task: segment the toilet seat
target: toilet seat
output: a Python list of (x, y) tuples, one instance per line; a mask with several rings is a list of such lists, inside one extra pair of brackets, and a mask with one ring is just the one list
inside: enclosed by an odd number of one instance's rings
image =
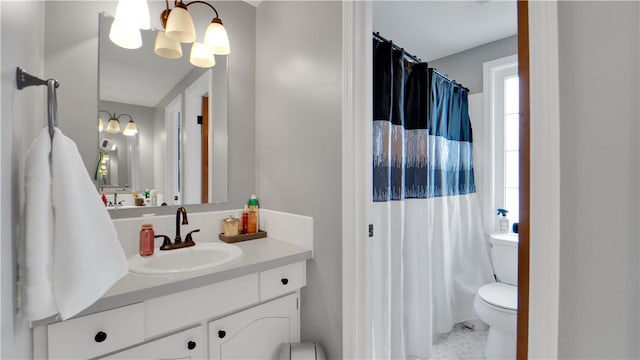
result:
[(513, 285), (496, 282), (482, 286), (478, 291), (478, 295), (481, 300), (487, 304), (498, 308), (510, 311), (517, 311), (517, 287)]

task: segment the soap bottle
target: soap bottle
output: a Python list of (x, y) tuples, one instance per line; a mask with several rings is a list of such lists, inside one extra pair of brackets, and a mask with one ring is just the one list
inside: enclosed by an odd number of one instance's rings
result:
[(148, 256), (153, 255), (154, 251), (154, 232), (152, 224), (143, 224), (140, 231), (139, 242), (139, 252), (140, 256)]
[(248, 203), (249, 215), (249, 233), (256, 233), (259, 229), (259, 202), (256, 195), (252, 194)]
[(507, 217), (506, 216), (508, 212), (508, 210), (501, 208), (497, 210), (497, 228), (498, 232), (505, 233), (509, 232), (509, 221)]

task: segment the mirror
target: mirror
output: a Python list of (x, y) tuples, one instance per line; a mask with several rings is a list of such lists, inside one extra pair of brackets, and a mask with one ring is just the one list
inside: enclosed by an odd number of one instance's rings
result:
[[(113, 17), (100, 14), (99, 45), (98, 114), (98, 146), (100, 155), (95, 169), (90, 169), (99, 191), (104, 192), (114, 208), (150, 206), (228, 202), (227, 165), (227, 111), (228, 93), (227, 56), (216, 56), (216, 65), (209, 69), (195, 68), (189, 61), (190, 44), (182, 44), (183, 57), (177, 60), (165, 59), (156, 55), (153, 50), (156, 34), (155, 30), (142, 30), (143, 47), (133, 50), (123, 49), (112, 43), (108, 37)], [(126, 127), (131, 122), (135, 123), (138, 132), (127, 137)], [(118, 132), (107, 125), (111, 123), (120, 123)], [(142, 198), (136, 202), (134, 193)]]

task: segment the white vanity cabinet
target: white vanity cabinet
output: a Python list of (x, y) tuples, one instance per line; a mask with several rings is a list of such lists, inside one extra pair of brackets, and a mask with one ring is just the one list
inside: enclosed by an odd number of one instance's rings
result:
[(277, 359), (282, 345), (292, 342), (299, 342), (300, 337), (299, 332), (300, 327), (299, 304), (299, 294), (295, 293), (245, 310), (209, 323), (209, 359)]
[(107, 356), (100, 359), (118, 360), (141, 359), (161, 359), (165, 360), (200, 359), (204, 359), (206, 355), (206, 345), (203, 339), (203, 326), (199, 326), (149, 342), (118, 353)]
[(282, 266), (270, 268), (233, 277), (229, 279), (149, 298), (130, 304), (60, 322), (34, 326), (34, 358), (59, 359), (202, 359), (207, 358), (218, 359), (237, 358), (246, 359), (271, 359), (275, 357), (283, 343), (300, 342), (300, 321), (299, 296), (301, 287), (306, 286), (306, 261), (299, 261)]

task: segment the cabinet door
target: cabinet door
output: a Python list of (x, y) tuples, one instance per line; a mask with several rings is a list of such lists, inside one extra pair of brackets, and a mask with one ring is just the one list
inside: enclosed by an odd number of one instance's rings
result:
[(210, 359), (277, 359), (282, 345), (292, 342), (299, 342), (299, 325), (298, 294), (293, 294), (288, 296), (266, 303), (209, 323), (209, 331)]
[(205, 344), (203, 341), (203, 329), (201, 325), (197, 327), (164, 337), (103, 358), (104, 359), (153, 359), (157, 360), (198, 359), (203, 359), (206, 353), (205, 348)]

